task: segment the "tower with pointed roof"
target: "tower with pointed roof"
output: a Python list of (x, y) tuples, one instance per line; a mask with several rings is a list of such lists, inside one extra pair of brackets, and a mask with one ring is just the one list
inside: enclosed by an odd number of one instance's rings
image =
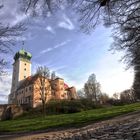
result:
[(18, 87), (20, 83), (21, 82), (28, 77), (31, 76), (31, 61), (30, 61), (32, 57), (32, 55), (28, 52), (23, 49), (22, 49), (16, 53), (14, 57), (13, 69), (12, 80), (11, 92), (9, 96), (9, 101), (7, 101), (11, 104), (16, 102), (14, 100), (16, 95), (15, 94)]

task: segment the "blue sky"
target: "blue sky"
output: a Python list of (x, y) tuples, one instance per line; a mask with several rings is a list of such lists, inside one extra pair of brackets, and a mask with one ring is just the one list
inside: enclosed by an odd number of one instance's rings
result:
[[(79, 29), (79, 25), (77, 21), (77, 16), (70, 8), (66, 13), (65, 9), (58, 13), (54, 15), (49, 16), (45, 19), (40, 18), (32, 19), (25, 15), (19, 12), (16, 4), (17, 0), (12, 1), (8, 0), (5, 3), (5, 11), (0, 16), (4, 18), (3, 22), (14, 24), (24, 20), (27, 23), (28, 29), (25, 34), (17, 39), (18, 43), (13, 49), (15, 53), (23, 47), (28, 51), (32, 54), (32, 73), (34, 73), (39, 65), (44, 65), (50, 68), (50, 70), (56, 71), (57, 75), (65, 79), (66, 82), (70, 85), (74, 85), (78, 89), (82, 88), (88, 77), (91, 73), (95, 73), (98, 81), (101, 83), (102, 91), (107, 93), (111, 96), (115, 92), (119, 92), (126, 89), (130, 88), (132, 84), (133, 80), (133, 69), (125, 70), (126, 65), (119, 61), (123, 54), (122, 52), (118, 52), (114, 54), (110, 51), (108, 51), (113, 40), (111, 36), (111, 28), (106, 28), (100, 25), (89, 35), (82, 33)], [(8, 95), (10, 91), (11, 85), (12, 69), (12, 65), (8, 66), (9, 75), (3, 78), (3, 81), (0, 81), (0, 95)], [(8, 59), (10, 60), (10, 64), (12, 64), (14, 54), (9, 54)], [(7, 100), (6, 96), (0, 96), (2, 102)], [(22, 46), (23, 39), (25, 43), (24, 46)]]

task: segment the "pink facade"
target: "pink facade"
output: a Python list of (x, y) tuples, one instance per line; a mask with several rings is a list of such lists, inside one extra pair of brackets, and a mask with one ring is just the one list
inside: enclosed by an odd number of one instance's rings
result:
[[(41, 89), (41, 85), (39, 77), (36, 75), (26, 78), (23, 82), (22, 82), (16, 92), (16, 103), (20, 105), (21, 104), (28, 104), (32, 107), (35, 107), (41, 104), (42, 104), (41, 95), (42, 97)], [(46, 98), (46, 102), (50, 100), (51, 99), (59, 99), (59, 100), (63, 99), (67, 99), (72, 100), (70, 99), (75, 99), (77, 98), (76, 89), (74, 87), (70, 87), (69, 89), (68, 85), (65, 84), (63, 79), (59, 78), (54, 79), (56, 80), (46, 79), (45, 77), (45, 85), (44, 89), (45, 89), (44, 93)]]

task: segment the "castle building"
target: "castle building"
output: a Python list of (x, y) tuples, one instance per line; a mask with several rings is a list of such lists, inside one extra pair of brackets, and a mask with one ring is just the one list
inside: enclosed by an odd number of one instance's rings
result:
[[(19, 104), (19, 105), (23, 104), (27, 104), (32, 107), (35, 107), (41, 104), (42, 102), (41, 98), (42, 96), (41, 91), (42, 86), (40, 81), (40, 77), (38, 74), (32, 75), (31, 74), (31, 61), (32, 55), (28, 52), (27, 53), (24, 49), (21, 50), (15, 54), (14, 58), (13, 69), (12, 81), (11, 92), (9, 95), (8, 100), (9, 104)], [(46, 101), (46, 102), (50, 100), (51, 99), (59, 99), (57, 100), (66, 99), (70, 100), (72, 99), (76, 99), (77, 97), (76, 91), (75, 87), (69, 87), (64, 81), (64, 79), (60, 78), (56, 77), (58, 78), (52, 79), (45, 78), (44, 86), (44, 90)]]

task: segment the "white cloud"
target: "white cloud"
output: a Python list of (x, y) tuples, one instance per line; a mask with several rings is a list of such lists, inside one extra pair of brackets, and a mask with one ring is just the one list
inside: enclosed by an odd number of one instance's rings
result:
[(102, 89), (102, 91), (108, 93), (110, 96), (114, 94), (112, 93), (119, 92), (120, 92), (126, 89), (129, 89), (132, 85), (133, 81), (134, 73), (132, 69), (130, 69), (126, 71), (125, 69), (126, 65), (121, 62), (119, 62), (119, 60), (123, 54), (121, 53), (120, 55), (119, 53), (111, 55), (110, 52), (106, 52), (108, 53), (106, 54), (101, 58), (97, 64), (97, 67), (94, 72), (95, 72), (96, 76), (97, 76), (97, 80), (101, 83)]
[(65, 45), (69, 42), (70, 42), (70, 40), (66, 40), (66, 41), (60, 43), (51, 48), (48, 48), (40, 52), (40, 54), (43, 54), (54, 50), (55, 49), (56, 49)]
[(57, 77), (58, 75), (59, 77), (64, 79), (64, 81), (69, 87), (74, 86), (76, 89), (77, 90), (81, 89), (83, 86), (83, 82), (78, 82), (73, 79), (72, 81), (71, 78), (67, 75), (63, 73), (64, 74), (56, 73)]
[(40, 52), (40, 54), (44, 54), (45, 53), (53, 50), (55, 48), (48, 48)]
[(57, 66), (53, 65), (55, 66), (50, 66), (50, 69), (53, 71), (57, 72), (61, 70), (64, 70), (67, 66), (68, 65), (63, 65)]
[(96, 75), (96, 78), (99, 83), (100, 81), (101, 86), (101, 90), (106, 93), (110, 95), (108, 96), (112, 96), (114, 92), (120, 92), (126, 89), (132, 88), (131, 87), (133, 82), (134, 74), (133, 70), (131, 69), (127, 70), (126, 72), (125, 67), (125, 65), (124, 64), (119, 62), (118, 60), (119, 60), (122, 54), (115, 54), (113, 55), (109, 53), (111, 52), (107, 52), (107, 54), (104, 54), (96, 64), (96, 67), (94, 67), (88, 70), (87, 73), (82, 74), (82, 75), (80, 78), (78, 74), (77, 77), (78, 78), (73, 78), (68, 74), (61, 74), (60, 77), (64, 78), (65, 82), (66, 81), (71, 87), (72, 85), (76, 87), (76, 89), (80, 89), (83, 88), (84, 84), (87, 80), (89, 75), (93, 73)]
[(62, 21), (58, 23), (58, 27), (64, 28), (69, 30), (73, 30), (75, 28), (73, 24), (69, 18), (65, 15), (63, 15), (63, 21)]
[(8, 94), (10, 94), (11, 83), (12, 77), (11, 79), (12, 75), (11, 73), (8, 75), (2, 76), (1, 79), (3, 80), (0, 80), (0, 103), (7, 103), (8, 99)]
[(134, 75), (133, 77), (133, 72), (130, 71), (116, 70), (116, 74), (115, 74), (111, 76), (110, 74), (110, 77), (104, 77), (101, 79), (99, 80), (102, 82), (100, 82), (102, 86), (102, 91), (103, 91), (109, 94), (110, 96), (114, 94), (112, 93), (119, 92), (120, 92), (126, 89), (127, 89), (131, 88), (133, 79)]
[(15, 25), (25, 20), (25, 18), (26, 20), (28, 16), (24, 14), (15, 14), (15, 21), (14, 19), (12, 23), (11, 24), (11, 25)]
[(53, 34), (55, 34), (55, 33), (54, 29), (50, 26), (47, 26), (45, 29)]
[(55, 49), (65, 45), (69, 42), (71, 41), (69, 40), (65, 40), (67, 41), (61, 42), (61, 43), (54, 46)]
[(24, 20), (29, 16), (27, 15), (26, 15), (20, 11), (18, 3), (18, 0), (8, 1), (10, 0), (4, 0), (2, 4), (5, 6), (1, 9), (0, 10), (0, 14), (1, 22), (5, 25), (9, 24), (10, 25), (12, 26)]

